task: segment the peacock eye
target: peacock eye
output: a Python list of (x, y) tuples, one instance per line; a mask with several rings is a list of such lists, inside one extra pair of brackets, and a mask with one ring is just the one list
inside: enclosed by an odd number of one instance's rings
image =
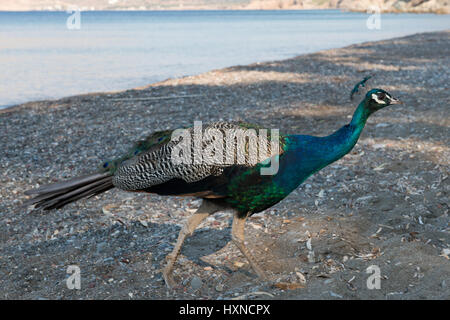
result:
[(386, 96), (385, 93), (380, 93), (379, 92), (378, 97), (380, 100), (384, 100)]

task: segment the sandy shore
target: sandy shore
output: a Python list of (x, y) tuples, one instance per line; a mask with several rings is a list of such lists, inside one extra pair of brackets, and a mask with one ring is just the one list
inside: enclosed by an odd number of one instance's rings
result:
[[(450, 241), (448, 220), (450, 152), (449, 84), (450, 80), (450, 31), (423, 34), (329, 50), (285, 60), (228, 68), (181, 79), (172, 79), (141, 88), (119, 92), (82, 95), (53, 101), (33, 102), (0, 111), (0, 148), (2, 152), (0, 190), (0, 298), (100, 299), (232, 298), (258, 291), (269, 293), (261, 298), (328, 299), (425, 299), (450, 298), (450, 262), (446, 256)], [(249, 246), (265, 269), (278, 281), (299, 283), (303, 276), (306, 281), (303, 288), (283, 290), (257, 280), (236, 248), (230, 242), (230, 213), (220, 213), (211, 218), (187, 241), (176, 269), (176, 277), (182, 286), (174, 292), (167, 292), (158, 269), (172, 246), (181, 225), (200, 203), (193, 198), (166, 198), (150, 195), (134, 194), (113, 190), (99, 197), (78, 202), (58, 211), (43, 212), (19, 207), (26, 198), (22, 191), (38, 185), (90, 172), (104, 160), (120, 155), (132, 142), (155, 130), (192, 125), (194, 120), (210, 121), (243, 119), (288, 133), (327, 135), (347, 123), (357, 104), (349, 101), (350, 88), (367, 74), (375, 74), (375, 84), (397, 96), (406, 103), (381, 111), (370, 119), (357, 146), (349, 155), (312, 177), (295, 192), (276, 206), (251, 218), (246, 229)], [(66, 287), (67, 267), (74, 264), (82, 269), (82, 290), (70, 290)], [(382, 274), (381, 289), (368, 290), (366, 268), (377, 264)], [(310, 237), (314, 258), (309, 258), (306, 242)]]

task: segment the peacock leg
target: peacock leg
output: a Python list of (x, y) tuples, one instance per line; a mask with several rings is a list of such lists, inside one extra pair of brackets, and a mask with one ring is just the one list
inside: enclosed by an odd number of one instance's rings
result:
[(233, 220), (232, 229), (232, 238), (233, 242), (247, 259), (253, 269), (257, 274), (261, 278), (265, 280), (268, 278), (265, 273), (258, 265), (255, 259), (251, 253), (250, 253), (245, 244), (245, 235), (244, 237), (245, 224), (247, 217), (241, 218), (236, 213)]
[(220, 209), (216, 204), (212, 203), (207, 200), (203, 200), (202, 204), (193, 216), (189, 217), (187, 221), (182, 228), (179, 234), (177, 241), (173, 250), (166, 258), (168, 262), (162, 272), (166, 285), (170, 288), (174, 286), (175, 282), (172, 277), (173, 266), (176, 261), (186, 237), (191, 236), (200, 223), (211, 214), (216, 213)]

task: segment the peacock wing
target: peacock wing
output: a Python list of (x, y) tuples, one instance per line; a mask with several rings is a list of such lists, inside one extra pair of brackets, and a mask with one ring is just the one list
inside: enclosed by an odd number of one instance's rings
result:
[(108, 172), (114, 174), (122, 163), (135, 157), (145, 152), (149, 152), (153, 149), (158, 149), (164, 144), (170, 141), (171, 134), (173, 130), (167, 130), (163, 131), (158, 131), (152, 133), (144, 139), (139, 141), (135, 142), (132, 146), (122, 157), (111, 160), (106, 161), (100, 165), (100, 172)]
[[(214, 122), (202, 128), (201, 152), (208, 150), (219, 157), (208, 157), (204, 155), (200, 162), (195, 160), (195, 138), (196, 132), (194, 127), (184, 129), (183, 135), (174, 135), (175, 131), (168, 133), (164, 133), (164, 143), (153, 144), (154, 138), (145, 139), (149, 141), (141, 143), (145, 146), (143, 151), (121, 162), (113, 178), (113, 184), (120, 189), (131, 191), (148, 191), (155, 186), (175, 181), (177, 186), (183, 186), (177, 193), (188, 192), (194, 183), (196, 187), (206, 186), (210, 188), (214, 185), (213, 181), (219, 181), (222, 185), (224, 180), (214, 178), (221, 176), (225, 169), (232, 168), (237, 164), (235, 155), (229, 159), (229, 152), (234, 148), (227, 148), (227, 144), (237, 144), (237, 139), (228, 140), (228, 134), (259, 127), (247, 123), (219, 122)], [(243, 160), (239, 163), (239, 167), (254, 167), (259, 163), (250, 157), (250, 138), (245, 143)], [(180, 149), (187, 155), (184, 162), (175, 162), (173, 155), (179, 152), (180, 145), (184, 142), (188, 149)], [(198, 183), (205, 179), (208, 183)], [(219, 149), (217, 145), (223, 145)]]

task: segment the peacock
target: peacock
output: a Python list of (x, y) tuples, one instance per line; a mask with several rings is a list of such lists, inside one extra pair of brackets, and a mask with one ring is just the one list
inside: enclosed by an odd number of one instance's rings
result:
[[(368, 118), (375, 112), (390, 105), (402, 103), (383, 89), (370, 89), (356, 109), (350, 122), (328, 136), (320, 137), (307, 135), (271, 133), (269, 139), (256, 140), (258, 147), (269, 152), (263, 162), (250, 156), (252, 152), (250, 134), (244, 141), (240, 161), (233, 154), (229, 157), (232, 161), (214, 162), (209, 158), (198, 161), (195, 154), (189, 153), (189, 147), (194, 148), (196, 134), (202, 134), (208, 138), (201, 140), (200, 150), (209, 150), (215, 159), (227, 156), (230, 148), (209, 148), (225, 140), (224, 133), (263, 130), (260, 126), (243, 122), (213, 122), (196, 131), (194, 127), (154, 132), (144, 139), (135, 143), (129, 151), (120, 158), (104, 162), (95, 173), (65, 181), (47, 185), (27, 191), (24, 194), (35, 196), (24, 203), (46, 210), (57, 209), (82, 198), (92, 197), (113, 188), (136, 192), (143, 192), (169, 196), (191, 196), (203, 199), (202, 203), (196, 212), (188, 218), (181, 230), (173, 250), (166, 258), (167, 262), (161, 273), (169, 289), (176, 284), (172, 275), (175, 263), (185, 240), (205, 218), (219, 211), (233, 210), (232, 241), (246, 258), (254, 272), (261, 278), (267, 280), (266, 272), (261, 268), (245, 244), (244, 232), (246, 219), (252, 215), (275, 205), (286, 197), (311, 175), (341, 158), (352, 150), (358, 140)], [(270, 169), (274, 163), (278, 164), (272, 174), (263, 174), (264, 169)], [(225, 143), (228, 147), (237, 145), (237, 140), (232, 138)], [(174, 161), (174, 154), (179, 157)]]

